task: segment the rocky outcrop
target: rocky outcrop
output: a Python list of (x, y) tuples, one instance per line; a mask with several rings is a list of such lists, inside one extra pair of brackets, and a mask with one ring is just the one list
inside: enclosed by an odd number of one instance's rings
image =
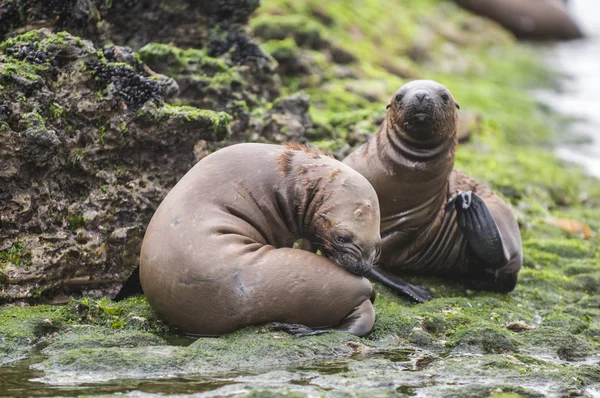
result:
[(0, 47), (0, 80), (3, 86), (0, 95), (0, 177), (0, 301), (46, 299), (80, 291), (107, 293), (136, 266), (139, 247), (145, 227), (157, 205), (168, 190), (195, 162), (194, 147), (199, 140), (213, 141), (226, 139), (231, 118), (227, 113), (165, 104), (164, 100), (178, 93), (177, 83), (172, 79), (154, 72), (141, 62), (129, 48), (114, 46), (97, 49), (92, 43), (64, 33), (52, 34), (46, 30), (37, 30), (5, 41)]
[(75, 35), (91, 40), (97, 45), (110, 41), (137, 49), (150, 42), (156, 41), (171, 42), (179, 45), (201, 47), (206, 42), (209, 32), (205, 27), (210, 24), (216, 23), (233, 26), (246, 23), (250, 14), (259, 6), (259, 0), (131, 0), (123, 1), (101, 0), (11, 0), (0, 3), (0, 41), (4, 39), (14, 32), (19, 33), (33, 29), (48, 28), (54, 32), (67, 31)]
[(212, 110), (225, 111), (235, 117), (231, 127), (234, 137), (243, 140), (250, 118), (250, 111), (265, 101), (271, 101), (278, 97), (281, 84), (275, 60), (260, 48), (248, 35), (246, 24), (249, 16), (259, 5), (259, 0), (178, 0), (156, 1), (150, 0), (130, 1), (82, 0), (55, 1), (27, 0), (14, 0), (0, 4), (0, 41), (11, 35), (42, 27), (58, 32), (65, 30), (74, 35), (92, 41), (98, 49), (109, 43), (127, 46), (140, 53), (145, 62), (156, 71), (175, 78), (181, 89), (176, 102)]
[(259, 0), (186, 1), (132, 1), (76, 0), (60, 1), (14, 0), (0, 4), (0, 106), (0, 192), (0, 302), (62, 302), (70, 295), (111, 295), (136, 265), (144, 230), (158, 204), (174, 184), (193, 164), (215, 149), (245, 140), (283, 142), (292, 139), (303, 142), (314, 131), (309, 112), (309, 98), (301, 94), (279, 100), (281, 85), (277, 61), (252, 40), (247, 25), (249, 15), (258, 7)]

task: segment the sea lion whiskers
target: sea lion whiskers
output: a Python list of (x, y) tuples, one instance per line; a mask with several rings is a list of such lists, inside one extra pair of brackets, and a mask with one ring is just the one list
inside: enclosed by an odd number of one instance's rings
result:
[(333, 240), (323, 236), (316, 232), (314, 236), (318, 238), (316, 245), (321, 251), (325, 257), (331, 260), (335, 263), (339, 265), (343, 268), (347, 268), (342, 265), (340, 260), (346, 252), (338, 248)]
[(381, 246), (377, 246), (375, 249), (375, 255), (373, 260), (373, 264), (377, 264), (380, 258), (381, 254)]

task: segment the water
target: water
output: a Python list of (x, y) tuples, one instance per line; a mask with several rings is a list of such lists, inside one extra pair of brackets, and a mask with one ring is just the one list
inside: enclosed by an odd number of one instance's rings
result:
[(30, 365), (45, 358), (39, 356), (34, 357), (0, 368), (0, 396), (18, 398), (93, 395), (125, 394), (132, 391), (149, 394), (185, 394), (200, 393), (214, 390), (220, 387), (235, 383), (236, 382), (226, 377), (219, 378), (193, 375), (158, 379), (131, 379), (113, 380), (106, 382), (85, 383), (70, 385), (53, 385), (36, 381), (45, 373), (31, 369)]
[(586, 35), (586, 39), (556, 44), (548, 52), (547, 57), (550, 64), (560, 72), (567, 76), (560, 93), (550, 92), (539, 93), (541, 100), (556, 110), (564, 114), (575, 118), (570, 137), (565, 139), (557, 151), (560, 157), (580, 164), (591, 174), (600, 178), (600, 2), (596, 0), (569, 0), (569, 9), (572, 15), (578, 20)]

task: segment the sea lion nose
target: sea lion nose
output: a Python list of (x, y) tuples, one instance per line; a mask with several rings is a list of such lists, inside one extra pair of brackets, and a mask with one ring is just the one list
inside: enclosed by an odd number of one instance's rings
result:
[(372, 262), (366, 261), (360, 261), (357, 268), (357, 275), (365, 277), (369, 275), (371, 271), (372, 267)]
[(427, 92), (423, 91), (419, 91), (415, 93), (415, 97), (418, 99), (419, 103), (422, 103), (427, 96)]

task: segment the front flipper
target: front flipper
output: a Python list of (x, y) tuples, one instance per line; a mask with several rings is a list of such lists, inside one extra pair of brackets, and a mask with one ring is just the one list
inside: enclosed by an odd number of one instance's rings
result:
[(387, 287), (393, 290), (396, 294), (406, 296), (418, 303), (423, 303), (433, 298), (433, 294), (425, 287), (420, 285), (413, 285), (403, 281), (403, 280), (373, 267), (370, 274), (371, 279), (382, 284)]
[(502, 236), (498, 227), (485, 202), (477, 195), (471, 191), (459, 191), (456, 196), (450, 199), (447, 204), (445, 210), (450, 211), (454, 208), (457, 213), (457, 224), (477, 258), (481, 259), (485, 263), (487, 267), (496, 269), (501, 267), (507, 262)]
[(283, 331), (289, 334), (293, 335), (297, 337), (301, 337), (317, 335), (329, 333), (333, 330), (331, 329), (314, 329), (305, 325), (284, 323), (272, 322), (267, 324), (270, 330), (277, 331)]
[(337, 331), (348, 333), (361, 337), (365, 336), (371, 333), (375, 322), (375, 311), (370, 297), (358, 305), (348, 314), (341, 320), (339, 324), (334, 327), (320, 328), (312, 328), (306, 325), (285, 323), (273, 322), (266, 324), (270, 329), (276, 331), (280, 330), (298, 337), (317, 335)]
[(144, 294), (141, 284), (139, 272), (139, 266), (134, 269), (134, 270), (127, 280), (126, 280), (117, 294), (113, 299), (115, 301), (120, 301), (124, 299), (132, 296)]

